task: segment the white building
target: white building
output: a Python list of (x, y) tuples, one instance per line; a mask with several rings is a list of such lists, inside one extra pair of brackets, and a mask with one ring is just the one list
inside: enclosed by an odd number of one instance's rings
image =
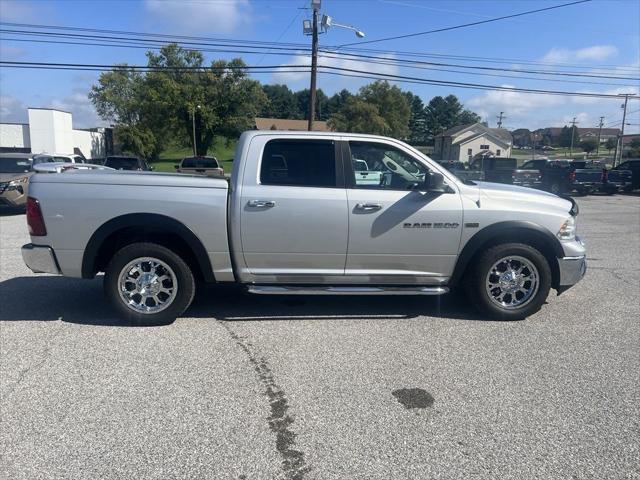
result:
[(480, 123), (472, 124), (454, 127), (444, 132), (435, 138), (433, 158), (437, 160), (446, 160), (468, 162), (474, 158), (483, 156), (502, 157), (510, 157), (513, 141), (511, 133), (505, 129), (497, 128), (489, 128)]
[(28, 115), (29, 123), (25, 124), (7, 123), (0, 123), (0, 152), (47, 153), (58, 153), (63, 154), (80, 153), (87, 159), (106, 157), (108, 148), (109, 138), (106, 128), (99, 128), (87, 130), (81, 129), (73, 129), (71, 113), (49, 108), (28, 108)]

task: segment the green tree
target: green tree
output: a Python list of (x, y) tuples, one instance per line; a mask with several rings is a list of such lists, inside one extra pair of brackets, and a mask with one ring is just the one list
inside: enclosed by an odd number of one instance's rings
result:
[(139, 124), (133, 125), (125, 125), (121, 124), (116, 126), (114, 130), (115, 143), (119, 144), (123, 153), (133, 154), (145, 158), (152, 158), (156, 145), (156, 139), (153, 133), (147, 128)]
[(583, 140), (580, 144), (581, 149), (588, 154), (596, 150), (597, 146), (597, 140), (593, 139), (589, 139), (584, 141)]
[(430, 139), (455, 126), (469, 124), (478, 122), (482, 119), (472, 111), (464, 109), (463, 105), (455, 95), (450, 95), (446, 97), (437, 96), (431, 99), (425, 110), (426, 116), (426, 120), (427, 134)]
[[(297, 104), (297, 118), (304, 119), (308, 119), (309, 109), (310, 89), (305, 89), (295, 93)], [(325, 93), (320, 89), (316, 90), (315, 120), (322, 120), (324, 121), (328, 119), (327, 105), (329, 100)]]
[[(113, 120), (117, 127), (129, 127), (119, 129), (131, 146), (151, 153), (144, 156), (157, 157), (170, 140), (176, 140), (185, 145), (192, 145), (194, 122), (197, 150), (198, 154), (206, 154), (217, 137), (229, 138), (252, 126), (255, 117), (266, 101), (266, 97), (259, 83), (248, 78), (244, 63), (241, 59), (213, 61), (208, 67), (201, 52), (183, 49), (174, 43), (162, 48), (158, 53), (147, 52), (148, 65), (152, 70), (144, 74), (138, 74), (123, 66), (101, 75), (97, 85), (92, 88), (90, 98), (103, 118)], [(153, 146), (139, 145), (143, 142), (153, 142)]]
[(605, 147), (608, 151), (610, 153), (616, 146), (616, 139), (612, 138), (608, 138), (605, 143)]
[(569, 127), (565, 125), (562, 129), (559, 140), (560, 146), (565, 147), (570, 147), (572, 143), (572, 135), (573, 137), (573, 144), (575, 148), (579, 143), (579, 139), (578, 130), (576, 126)]
[(406, 91), (404, 94), (410, 107), (409, 132), (408, 142), (417, 145), (422, 145), (426, 144), (427, 137), (426, 126), (426, 116), (424, 104), (419, 96), (413, 94), (412, 92)]
[(290, 119), (300, 118), (296, 95), (285, 85), (263, 85), (262, 88), (267, 100), (264, 104), (260, 112), (260, 116), (269, 118)]
[(368, 102), (357, 96), (353, 96), (348, 99), (339, 112), (333, 114), (327, 124), (334, 130), (343, 132), (366, 133), (370, 134), (387, 135), (391, 129), (385, 119), (381, 115), (377, 106)]
[(349, 98), (353, 97), (353, 94), (346, 89), (344, 89), (336, 93), (329, 98), (327, 104), (325, 111), (329, 118), (336, 113), (339, 112), (346, 103)]
[(411, 113), (409, 103), (399, 87), (390, 85), (387, 81), (376, 81), (361, 88), (358, 96), (364, 101), (372, 105), (377, 107), (379, 115), (384, 118), (387, 128), (385, 135), (406, 140), (409, 134), (409, 121)]

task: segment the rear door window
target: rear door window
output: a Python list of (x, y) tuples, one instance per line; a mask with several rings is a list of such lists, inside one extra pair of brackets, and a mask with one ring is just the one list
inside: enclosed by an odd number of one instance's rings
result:
[(318, 187), (337, 187), (335, 145), (333, 141), (317, 140), (271, 140), (265, 146), (263, 153), (260, 172), (260, 183), (266, 185), (280, 185)]

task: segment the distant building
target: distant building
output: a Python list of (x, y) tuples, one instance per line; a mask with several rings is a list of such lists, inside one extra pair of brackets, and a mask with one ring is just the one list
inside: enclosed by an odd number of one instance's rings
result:
[[(308, 121), (306, 120), (278, 119), (272, 118), (255, 117), (255, 130), (268, 130), (291, 131), (306, 131), (308, 126)], [(313, 131), (332, 131), (330, 129), (325, 121), (313, 121)]]
[(487, 156), (498, 157), (510, 157), (513, 143), (512, 135), (508, 130), (500, 128), (489, 128), (480, 123), (471, 124), (453, 127), (435, 138), (433, 158), (437, 160), (446, 160), (468, 162), (475, 158)]
[(111, 129), (106, 128), (84, 129), (72, 129), (72, 113), (48, 108), (28, 108), (28, 124), (10, 123), (0, 123), (0, 152), (45, 153), (55, 153), (66, 154), (75, 153), (83, 155), (87, 159), (103, 157), (110, 153), (112, 142)]
[[(598, 137), (599, 127), (589, 128), (579, 128), (578, 126), (577, 131), (580, 142), (592, 139), (597, 141)], [(556, 145), (560, 143), (560, 141), (564, 127), (551, 127), (549, 128), (542, 129), (542, 133), (547, 135), (552, 144)], [(605, 143), (610, 138), (616, 139), (621, 132), (619, 128), (602, 128), (600, 135), (600, 143)]]

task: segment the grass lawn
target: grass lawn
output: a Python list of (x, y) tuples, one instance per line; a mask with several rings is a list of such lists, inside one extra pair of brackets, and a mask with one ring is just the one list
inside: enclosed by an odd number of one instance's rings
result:
[[(193, 149), (188, 147), (171, 146), (160, 155), (160, 159), (151, 163), (156, 171), (163, 172), (175, 172), (175, 166), (179, 164), (180, 160), (185, 157), (193, 155)], [(237, 141), (234, 139), (227, 145), (225, 139), (218, 139), (208, 151), (208, 155), (216, 157), (226, 173), (231, 173), (233, 166), (232, 162)]]

